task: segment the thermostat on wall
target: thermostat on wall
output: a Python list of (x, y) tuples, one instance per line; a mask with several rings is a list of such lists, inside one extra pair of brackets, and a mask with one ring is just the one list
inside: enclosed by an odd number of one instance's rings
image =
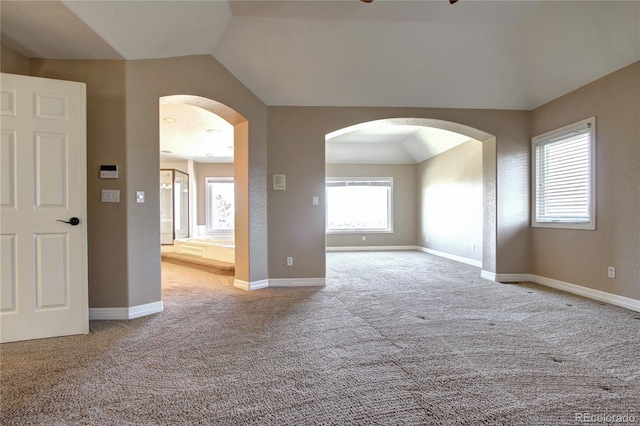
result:
[(118, 166), (116, 165), (100, 165), (100, 178), (107, 179), (117, 179), (118, 177)]

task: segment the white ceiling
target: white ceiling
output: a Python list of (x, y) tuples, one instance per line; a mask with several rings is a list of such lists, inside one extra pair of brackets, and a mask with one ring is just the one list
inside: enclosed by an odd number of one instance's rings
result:
[(364, 123), (334, 132), (328, 135), (326, 139), (326, 162), (332, 164), (348, 163), (355, 164), (416, 164), (472, 139), (467, 136), (450, 131), (422, 125), (402, 124), (389, 124), (383, 120), (378, 122)]
[(211, 54), (268, 105), (337, 106), (398, 106), (511, 109), (532, 109), (640, 59), (640, 1), (509, 1), (461, 0), (451, 6), (447, 0), (374, 0), (370, 5), (356, 0), (324, 1), (63, 1), (2, 1), (0, 5), (2, 42), (30, 57), (81, 59), (138, 59), (200, 54)]
[(234, 152), (233, 126), (217, 115), (199, 107), (186, 104), (166, 104), (160, 103), (159, 127), (160, 131), (160, 159), (167, 161), (178, 159), (189, 159), (199, 162), (205, 162), (228, 163), (233, 162)]

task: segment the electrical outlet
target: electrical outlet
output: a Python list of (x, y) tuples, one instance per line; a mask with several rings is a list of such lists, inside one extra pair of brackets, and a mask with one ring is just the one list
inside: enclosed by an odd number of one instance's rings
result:
[(366, 241), (366, 236), (362, 236), (362, 241)]
[(616, 274), (616, 268), (611, 266), (609, 266), (607, 272), (608, 277), (611, 278), (615, 278)]
[(287, 257), (286, 262), (287, 262), (287, 266), (293, 266), (293, 257)]

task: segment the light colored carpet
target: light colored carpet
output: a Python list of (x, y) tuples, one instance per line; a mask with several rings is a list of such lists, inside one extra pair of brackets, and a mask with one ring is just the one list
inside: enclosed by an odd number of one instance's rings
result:
[(327, 253), (328, 276), (325, 288), (271, 289), (247, 292), (232, 287), (232, 278), (163, 262), (164, 313), (129, 321), (91, 321), (91, 334), (1, 345), (2, 408), (0, 422), (4, 425), (158, 425), (170, 424), (261, 425), (304, 425), (579, 424), (586, 415), (631, 416), (640, 424), (640, 314), (530, 284), (505, 285), (479, 279), (479, 269), (417, 252)]

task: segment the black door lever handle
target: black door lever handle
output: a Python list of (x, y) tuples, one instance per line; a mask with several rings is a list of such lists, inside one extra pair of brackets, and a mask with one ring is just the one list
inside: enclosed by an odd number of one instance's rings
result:
[(58, 220), (56, 221), (61, 222), (69, 224), (73, 226), (77, 226), (80, 222), (79, 218), (75, 217), (73, 217), (66, 221), (62, 220)]

